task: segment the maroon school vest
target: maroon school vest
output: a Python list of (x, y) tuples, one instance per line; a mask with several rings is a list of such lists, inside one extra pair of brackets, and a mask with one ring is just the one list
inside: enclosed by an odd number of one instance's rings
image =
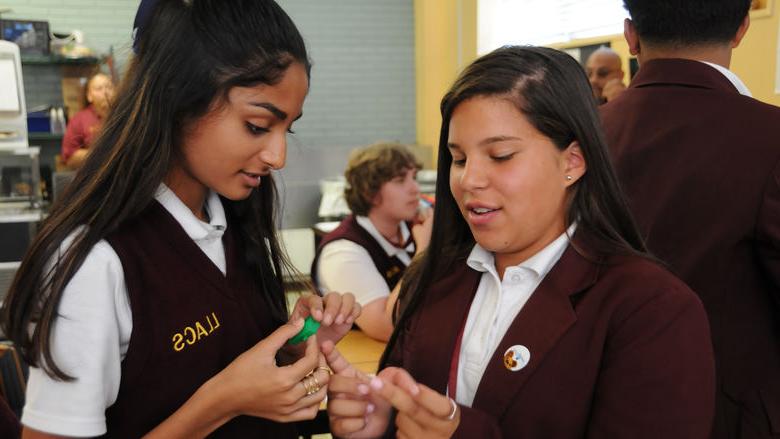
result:
[[(113, 438), (138, 438), (155, 427), (177, 410), (205, 382), (224, 368), (239, 355), (268, 335), (278, 326), (271, 317), (270, 307), (256, 286), (241, 257), (240, 243), (235, 240), (232, 228), (228, 227), (223, 237), (227, 268), (225, 276), (188, 236), (178, 223), (156, 200), (137, 218), (110, 235), (107, 240), (121, 260), (132, 312), (133, 327), (127, 355), (121, 366), (121, 380), (117, 400), (106, 412), (108, 432), (106, 436)], [(214, 432), (210, 437), (227, 438), (297, 438), (294, 426), (246, 416), (233, 419)]]
[[(375, 266), (386, 282), (391, 291), (401, 278), (406, 268), (405, 264), (395, 256), (389, 256), (382, 247), (367, 230), (358, 224), (354, 215), (349, 215), (341, 222), (337, 228), (323, 237), (316, 250), (315, 257), (312, 264), (311, 273), (311, 277), (314, 282), (318, 284), (317, 275), (317, 267), (320, 254), (325, 245), (335, 240), (344, 239), (354, 242), (367, 250)], [(404, 249), (413, 239), (410, 233), (409, 241), (404, 244)], [(410, 230), (412, 225), (407, 224)], [(410, 256), (414, 255), (413, 251)]]

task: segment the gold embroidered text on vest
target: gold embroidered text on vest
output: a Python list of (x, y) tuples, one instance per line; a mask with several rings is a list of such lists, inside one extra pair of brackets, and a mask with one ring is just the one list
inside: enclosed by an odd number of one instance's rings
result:
[(390, 279), (391, 278), (395, 275), (401, 271), (401, 269), (400, 268), (396, 266), (392, 266), (391, 268), (386, 271), (385, 276), (386, 279)]
[(211, 314), (204, 317), (203, 322), (197, 320), (192, 326), (186, 326), (182, 331), (177, 333), (172, 337), (173, 345), (173, 349), (178, 352), (182, 350), (189, 345), (193, 345), (203, 338), (208, 336), (220, 327), (220, 323), (215, 313), (213, 311)]

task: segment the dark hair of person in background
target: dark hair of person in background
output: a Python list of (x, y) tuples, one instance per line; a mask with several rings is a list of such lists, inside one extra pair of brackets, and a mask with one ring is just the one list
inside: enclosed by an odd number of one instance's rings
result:
[[(448, 272), (457, 260), (465, 259), (475, 244), (475, 240), (450, 191), (449, 176), (452, 157), (447, 147), (450, 118), (458, 104), (475, 97), (503, 97), (511, 101), (543, 135), (548, 136), (560, 150), (564, 150), (575, 140), (580, 144), (588, 170), (570, 190), (566, 219), (566, 227), (577, 221), (578, 235), (588, 236), (597, 252), (649, 256), (641, 236), (630, 214), (609, 159), (590, 85), (580, 64), (570, 56), (554, 49), (535, 47), (505, 47), (496, 50), (477, 60), (462, 73), (441, 101), (442, 126), (439, 144), (436, 190), (436, 205), (431, 240), (428, 248), (436, 252), (426, 252), (412, 263), (402, 281), (399, 318), (380, 365), (381, 370), (387, 363), (387, 353), (391, 352), (401, 330), (414, 313), (429, 286)], [(595, 260), (595, 255), (582, 255)]]
[(693, 46), (704, 44), (729, 42), (733, 38), (751, 7), (751, 0), (624, 0), (624, 7), (629, 13), (638, 33), (646, 42), (663, 46)]
[(374, 199), (384, 183), (404, 174), (409, 169), (421, 169), (422, 165), (405, 145), (394, 143), (378, 143), (354, 152), (349, 158), (345, 172), (347, 183), (345, 190), (345, 199), (350, 209), (354, 214), (366, 216), (372, 208)]
[[(141, 26), (136, 37), (136, 55), (131, 60), (111, 112), (89, 157), (41, 227), (14, 279), (2, 309), (2, 323), (5, 334), (17, 344), (27, 362), (44, 368), (50, 375), (63, 379), (69, 379), (53, 360), (49, 345), (51, 331), (63, 290), (95, 244), (146, 208), (172, 165), (183, 158), (179, 142), (192, 122), (226, 102), (230, 88), (277, 83), (291, 62), (301, 62), (310, 73), (311, 67), (302, 37), (289, 17), (276, 3), (269, 1), (231, 0), (231, 8), (220, 1), (163, 1), (154, 4), (153, 20), (148, 27)], [(289, 265), (275, 235), (275, 187), (269, 174), (247, 199), (239, 201), (223, 200), (228, 219), (238, 225), (238, 239), (242, 241), (246, 259), (279, 325), (287, 321), (287, 310), (283, 288), (282, 270)], [(64, 254), (50, 265), (64, 240), (81, 226), (85, 226)], [(36, 329), (28, 334), (31, 324)]]

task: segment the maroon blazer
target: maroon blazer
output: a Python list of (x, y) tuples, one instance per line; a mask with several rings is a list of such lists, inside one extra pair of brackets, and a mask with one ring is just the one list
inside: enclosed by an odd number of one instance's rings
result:
[(619, 178), (650, 250), (661, 259), (699, 295), (709, 315), (718, 371), (718, 405), (714, 430), (714, 438), (766, 438), (780, 435), (780, 226), (780, 109), (738, 94), (734, 86), (717, 70), (700, 62), (680, 59), (665, 59), (645, 62), (628, 89), (613, 101), (601, 107), (606, 136)]
[[(613, 257), (596, 262), (584, 257), (570, 245), (517, 316), (493, 354), (478, 388), (472, 407), (464, 407), (456, 438), (628, 438), (701, 439), (709, 435), (714, 410), (714, 363), (706, 315), (700, 302), (687, 286), (655, 264), (639, 257)], [(448, 274), (427, 291), (424, 301), (406, 326), (400, 329), (399, 340), (390, 354), (389, 365), (404, 367), (419, 381), (444, 394), (456, 339), (482, 275), (461, 261)], [(530, 363), (514, 373), (503, 366), (503, 354), (508, 348), (519, 343), (530, 350)]]

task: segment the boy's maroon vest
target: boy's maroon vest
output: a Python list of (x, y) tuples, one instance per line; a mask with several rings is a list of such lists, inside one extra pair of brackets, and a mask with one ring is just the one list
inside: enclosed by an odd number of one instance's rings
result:
[[(117, 400), (106, 412), (108, 430), (107, 437), (137, 438), (151, 430), (177, 410), (204, 383), (224, 368), (239, 355), (268, 335), (279, 325), (273, 321), (269, 306), (254, 282), (241, 257), (240, 245), (229, 226), (223, 237), (227, 268), (225, 276), (197, 246), (168, 212), (156, 200), (137, 218), (106, 238), (121, 260), (132, 312), (133, 327), (127, 355), (121, 365), (121, 381)], [(243, 437), (292, 438), (297, 436), (294, 426), (241, 415), (215, 431), (211, 437)]]
[[(406, 267), (404, 263), (395, 256), (389, 256), (382, 247), (370, 233), (358, 224), (354, 215), (349, 215), (341, 222), (337, 228), (323, 237), (317, 248), (310, 273), (313, 282), (318, 283), (317, 276), (317, 271), (318, 261), (322, 250), (325, 245), (335, 240), (344, 239), (351, 241), (366, 249), (378, 271), (382, 275), (388, 286), (392, 290), (401, 278)], [(407, 242), (404, 247), (409, 244)], [(413, 252), (410, 256), (414, 256)]]

